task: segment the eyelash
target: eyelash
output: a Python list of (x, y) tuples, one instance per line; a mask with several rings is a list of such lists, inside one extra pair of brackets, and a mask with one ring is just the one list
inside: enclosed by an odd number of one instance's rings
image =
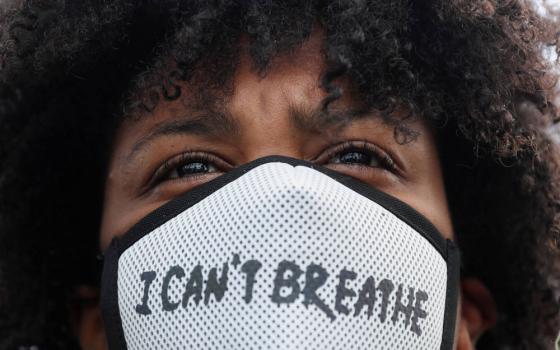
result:
[[(375, 158), (383, 169), (393, 172), (398, 173), (399, 169), (397, 165), (390, 155), (378, 147), (364, 140), (359, 140), (355, 141), (346, 141), (331, 147), (327, 152), (312, 160), (315, 162), (323, 163), (332, 159), (337, 156), (341, 156), (345, 153), (356, 152), (360, 152)], [(347, 166), (373, 168), (380, 168), (361, 164), (343, 163), (334, 163), (337, 164), (341, 164)]]
[[(198, 151), (185, 151), (185, 152), (166, 161), (162, 165), (153, 175), (151, 183), (155, 185), (165, 181), (168, 176), (174, 171), (185, 164), (198, 162), (203, 163), (208, 163), (213, 164), (217, 169), (232, 168), (232, 166), (222, 160), (218, 157), (212, 154)], [(207, 175), (209, 173), (201, 173), (187, 176), (186, 178), (193, 180), (199, 177)], [(180, 180), (183, 178), (177, 178), (169, 180)]]
[[(389, 171), (397, 174), (400, 172), (398, 167), (390, 155), (385, 152), (378, 147), (366, 141), (346, 141), (336, 145), (312, 160), (310, 161), (322, 164), (332, 159), (345, 153), (356, 152), (360, 152), (375, 158), (380, 163), (380, 167), (366, 165), (362, 164), (342, 163), (335, 163), (333, 164), (360, 168), (377, 169)], [(223, 170), (233, 168), (233, 166), (222, 160), (218, 157), (209, 153), (197, 151), (185, 151), (185, 152), (164, 162), (162, 166), (155, 171), (151, 181), (152, 185), (156, 185), (165, 181), (170, 181), (186, 179), (193, 180), (212, 173), (202, 173), (189, 175), (183, 178), (180, 177), (166, 180), (169, 175), (183, 165), (196, 162), (212, 164), (215, 168)]]

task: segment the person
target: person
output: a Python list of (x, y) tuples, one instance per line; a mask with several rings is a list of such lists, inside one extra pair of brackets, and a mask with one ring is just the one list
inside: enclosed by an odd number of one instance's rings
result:
[(275, 1), (78, 1), (10, 1), (1, 7), (0, 74), (0, 349), (105, 349), (106, 343), (99, 306), (100, 261), (112, 238), (123, 235), (138, 221), (166, 203), (250, 161), (273, 154), (302, 159), (357, 179), (406, 203), (428, 219), (447, 238), (457, 241), (461, 252), (461, 290), (455, 338), (455, 349), (544, 349), (552, 346), (557, 330), (560, 303), (553, 288), (560, 275), (558, 259), (560, 221), (559, 154), (549, 131), (557, 115), (553, 101), (556, 76), (541, 50), (555, 47), (557, 29), (552, 21), (539, 16), (530, 3), (517, 0), (403, 1), (399, 0)]

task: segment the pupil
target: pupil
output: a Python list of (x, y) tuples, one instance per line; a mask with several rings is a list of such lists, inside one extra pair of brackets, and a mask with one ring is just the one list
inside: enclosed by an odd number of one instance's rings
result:
[(177, 171), (179, 177), (182, 177), (198, 173), (208, 172), (208, 167), (206, 164), (199, 162), (193, 162), (185, 164), (183, 166), (179, 167)]
[(359, 152), (349, 152), (343, 154), (340, 159), (341, 163), (354, 163), (369, 164), (370, 160), (368, 156), (363, 153)]

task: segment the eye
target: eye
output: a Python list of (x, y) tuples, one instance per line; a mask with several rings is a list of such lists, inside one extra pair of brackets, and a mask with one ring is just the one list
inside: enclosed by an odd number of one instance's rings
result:
[(167, 181), (180, 180), (193, 180), (197, 178), (216, 173), (221, 173), (229, 166), (217, 157), (207, 153), (199, 152), (186, 152), (168, 160), (156, 171), (153, 177), (153, 182), (159, 183)]
[(367, 168), (376, 168), (379, 170), (386, 170), (397, 173), (398, 172), (398, 168), (392, 158), (385, 151), (371, 143), (366, 141), (347, 141), (330, 148), (325, 154), (320, 156), (317, 160), (326, 165), (358, 167)]
[(180, 178), (191, 176), (198, 174), (202, 174), (207, 173), (214, 172), (218, 169), (214, 165), (206, 161), (202, 160), (195, 160), (193, 161), (186, 161), (182, 164), (175, 167), (171, 170), (168, 176), (169, 179)]
[(330, 159), (330, 163), (337, 164), (349, 164), (362, 165), (374, 167), (378, 167), (381, 164), (379, 160), (376, 156), (361, 150), (353, 150), (351, 151), (344, 151)]

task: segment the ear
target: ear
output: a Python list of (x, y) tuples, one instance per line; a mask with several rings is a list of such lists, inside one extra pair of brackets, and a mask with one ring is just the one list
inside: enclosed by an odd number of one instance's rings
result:
[(475, 348), (474, 346), (481, 335), (496, 324), (497, 318), (497, 309), (493, 298), (489, 291), (481, 281), (475, 278), (463, 278), (461, 281), (461, 294), (460, 319), (458, 329), (457, 350), (470, 350)]
[(71, 306), (73, 327), (80, 343), (81, 349), (88, 350), (107, 350), (108, 348), (104, 331), (99, 304), (99, 291), (95, 288), (87, 286), (79, 286), (74, 293), (74, 301)]

